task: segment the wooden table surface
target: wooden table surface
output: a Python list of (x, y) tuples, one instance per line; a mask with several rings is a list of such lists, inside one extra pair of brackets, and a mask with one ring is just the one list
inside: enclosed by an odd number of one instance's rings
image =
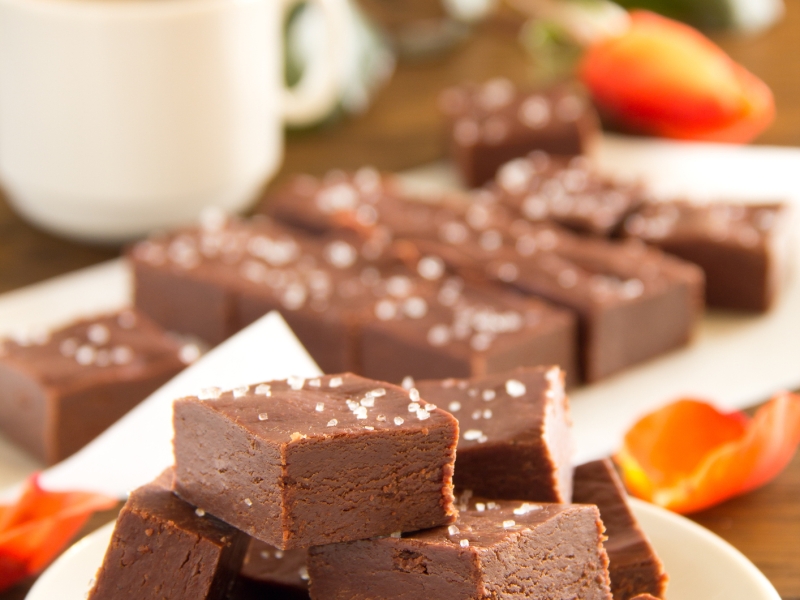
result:
[[(332, 167), (354, 168), (368, 163), (385, 170), (400, 170), (439, 159), (443, 154), (435, 103), (436, 95), (443, 86), (469, 79), (478, 81), (503, 74), (519, 81), (535, 81), (540, 73), (516, 44), (517, 19), (505, 14), (481, 25), (469, 40), (447, 55), (424, 61), (400, 64), (391, 82), (380, 93), (366, 114), (309, 131), (290, 135), (287, 144), (285, 162), (277, 180), (297, 170), (319, 174)], [(800, 600), (800, 456), (796, 456), (786, 471), (764, 488), (691, 517), (727, 540), (754, 562), (774, 584), (784, 600)], [(787, 16), (777, 27), (756, 36), (717, 35), (713, 38), (736, 59), (767, 82), (775, 93), (778, 118), (756, 143), (800, 146), (800, 0), (787, 0)], [(0, 195), (0, 293), (118, 256), (120, 248), (90, 246), (66, 241), (37, 230), (17, 217)], [(0, 595), (0, 599), (23, 598), (22, 588)]]

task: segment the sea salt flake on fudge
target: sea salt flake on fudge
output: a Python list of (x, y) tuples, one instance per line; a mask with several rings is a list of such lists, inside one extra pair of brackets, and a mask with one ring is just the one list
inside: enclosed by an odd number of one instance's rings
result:
[(119, 312), (76, 321), (55, 331), (20, 331), (15, 339), (0, 340), (3, 351), (0, 355), (0, 428), (8, 437), (47, 464), (53, 464), (76, 452), (181, 370), (199, 354), (199, 349), (191, 344), (180, 344), (143, 314), (127, 309)]
[(279, 600), (293, 600), (308, 599), (307, 549), (281, 550), (251, 537), (241, 570), (237, 596), (237, 600), (261, 600), (265, 598)]
[(569, 404), (564, 389), (564, 373), (558, 366), (516, 369), (502, 374), (466, 380), (469, 387), (445, 386), (443, 381), (419, 381), (416, 386), (425, 400), (450, 409), (459, 422), (461, 433), (458, 444), (458, 460), (454, 478), (456, 490), (469, 490), (477, 496), (545, 502), (570, 503), (572, 495), (572, 457), (574, 444), (572, 436)]
[(497, 78), (480, 85), (466, 85), (445, 90), (440, 97), (440, 107), (446, 118), (450, 152), (465, 183), (472, 187), (477, 187), (489, 181), (502, 164), (535, 150), (540, 150), (553, 154), (567, 156), (585, 154), (599, 133), (598, 119), (589, 101), (572, 90), (562, 87), (542, 91), (518, 90), (512, 82), (503, 78)]
[(789, 210), (785, 204), (746, 204), (721, 201), (699, 204), (682, 201), (665, 201), (646, 204), (625, 220), (624, 235), (636, 238), (699, 266), (704, 270), (706, 281), (705, 300), (710, 307), (761, 312), (769, 310), (785, 284), (789, 254)]
[[(452, 476), (459, 425), (450, 414), (419, 399), (420, 410), (409, 414), (409, 392), (398, 387), (349, 374), (320, 377), (320, 386), (294, 389), (285, 381), (270, 381), (271, 397), (251, 393), (238, 399), (228, 392), (216, 399), (184, 398), (176, 401), (174, 410), (176, 475), (176, 491), (181, 497), (260, 540), (284, 550), (427, 528), (450, 523), (455, 517), (452, 492)], [(370, 397), (375, 406), (365, 407), (359, 401)], [(257, 416), (268, 411), (269, 420), (260, 420)], [(315, 410), (320, 401), (325, 405), (322, 411)]]
[(668, 578), (661, 561), (628, 505), (626, 492), (610, 460), (602, 459), (583, 464), (575, 468), (573, 500), (577, 502), (597, 505), (606, 528), (607, 540), (604, 544), (610, 560), (609, 572), (614, 600), (630, 600), (637, 594), (648, 593), (659, 598), (664, 597)]
[(110, 543), (92, 589), (87, 596), (88, 600), (119, 600), (125, 598), (140, 600), (229, 600), (248, 545), (247, 536), (209, 514), (201, 514), (194, 507), (175, 496), (169, 488), (172, 477), (171, 468), (155, 481), (133, 491), (119, 515)]
[(608, 560), (602, 545), (603, 527), (596, 507), (585, 505), (542, 504), (541, 509), (519, 514), (520, 502), (495, 501), (492, 509), (480, 511), (471, 508), (461, 511), (453, 529), (442, 527), (405, 534), (399, 538), (389, 537), (316, 547), (309, 549), (310, 595), (314, 600), (369, 598), (396, 599), (445, 598), (452, 600), (487, 598), (561, 600), (610, 600), (607, 566)]

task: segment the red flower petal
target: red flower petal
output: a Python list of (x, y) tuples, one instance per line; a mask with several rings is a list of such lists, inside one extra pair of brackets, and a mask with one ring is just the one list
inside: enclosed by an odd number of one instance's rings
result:
[(733, 142), (748, 142), (769, 125), (774, 117), (774, 100), (770, 90), (763, 82), (732, 60), (718, 47), (696, 30), (686, 25), (646, 11), (632, 11), (630, 28), (621, 36), (604, 40), (590, 47), (585, 54), (579, 69), (581, 78), (591, 92), (598, 107), (607, 116), (640, 132), (681, 139)]
[(94, 512), (113, 508), (117, 503), (116, 499), (97, 494), (78, 492), (48, 492), (39, 487), (38, 479), (35, 474), (28, 481), (18, 501), (13, 505), (0, 507), (0, 592), (28, 576), (39, 572), (58, 554), (80, 529)]
[(695, 512), (756, 488), (768, 482), (783, 470), (791, 459), (800, 441), (800, 395), (784, 393), (775, 397), (759, 409), (751, 421), (742, 413), (722, 413), (706, 403), (694, 400), (680, 400), (642, 418), (626, 434), (623, 447), (615, 458), (620, 466), (627, 486), (632, 494), (680, 513)]

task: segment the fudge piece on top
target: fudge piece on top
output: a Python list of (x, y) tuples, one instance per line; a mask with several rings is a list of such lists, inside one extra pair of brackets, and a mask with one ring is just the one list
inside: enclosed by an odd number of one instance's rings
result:
[(199, 356), (199, 349), (192, 344), (181, 345), (143, 314), (130, 310), (77, 321), (56, 331), (25, 332), (14, 339), (0, 340), (0, 429), (11, 439), (46, 463), (53, 464), (76, 452)]
[(545, 502), (570, 503), (572, 496), (572, 457), (574, 446), (568, 400), (564, 391), (564, 372), (556, 366), (514, 370), (503, 374), (471, 379), (416, 382), (416, 386), (423, 398), (451, 412), (459, 421), (460, 435), (457, 452), (458, 461), (453, 484), (457, 490), (470, 490), (477, 496)]
[(229, 600), (247, 549), (248, 537), (234, 528), (175, 496), (169, 488), (172, 478), (170, 469), (155, 481), (133, 491), (119, 515), (111, 541), (93, 587), (88, 596), (88, 600), (119, 600), (124, 599), (149, 600)]
[(240, 600), (254, 600), (266, 598), (270, 600), (305, 600), (309, 599), (308, 590), (307, 549), (281, 550), (251, 537), (249, 547), (242, 566), (238, 588)]
[(602, 544), (603, 525), (596, 507), (582, 505), (536, 504), (504, 501), (490, 501), (462, 510), (453, 525), (390, 537), (314, 547), (309, 550), (310, 595), (315, 600), (349, 600), (373, 598), (394, 599), (446, 598), (450, 600), (489, 598), (534, 598), (544, 600), (610, 600), (607, 566), (608, 560)]
[(700, 205), (684, 201), (647, 203), (625, 221), (624, 233), (658, 247), (669, 253), (696, 264), (704, 270), (706, 279), (706, 301), (709, 306), (729, 309), (764, 312), (772, 306), (785, 280), (789, 253), (789, 222), (788, 207), (783, 204), (751, 205), (728, 202), (714, 202)]
[(455, 221), (451, 228), (461, 227), (459, 237), (409, 241), (419, 256), (432, 255), (442, 258), (450, 267), (470, 278), (487, 277), (576, 312), (579, 319), (582, 376), (585, 381), (592, 382), (687, 343), (703, 308), (703, 273), (698, 267), (637, 241), (617, 242), (579, 236), (555, 225), (517, 221), (505, 232), (498, 230), (475, 231), (464, 222)]
[(550, 220), (575, 231), (604, 236), (609, 236), (618, 230), (626, 216), (644, 201), (646, 192), (641, 185), (615, 181), (597, 172), (586, 157), (575, 157), (569, 160), (562, 157), (552, 157), (542, 151), (535, 151), (527, 156), (513, 160), (500, 167), (491, 187), (500, 203), (512, 209), (529, 221), (536, 222)]
[(648, 593), (660, 598), (664, 596), (668, 578), (663, 565), (628, 505), (626, 492), (610, 460), (602, 459), (581, 465), (575, 468), (573, 498), (575, 502), (594, 504), (598, 506), (608, 537), (605, 546), (610, 562), (609, 570), (614, 600), (630, 600), (638, 594)]
[(398, 383), (407, 375), (418, 378), (470, 377), (507, 371), (518, 366), (535, 366), (543, 364), (561, 364), (574, 377), (577, 370), (576, 331), (575, 318), (570, 312), (499, 286), (466, 282), (459, 277), (446, 275), (444, 261), (434, 256), (423, 256), (417, 262), (417, 273), (401, 271), (386, 274), (381, 283), (386, 291), (379, 294), (380, 285), (374, 286), (373, 300), (362, 316), (360, 346), (362, 375)]
[(255, 537), (283, 550), (350, 540), (438, 526), (454, 521), (452, 478), (459, 424), (450, 414), (420, 399), (417, 392), (347, 374), (309, 379), (293, 378), (223, 392), (217, 389), (205, 390), (199, 397), (180, 398), (174, 406), (176, 490), (181, 497)]
[(479, 86), (467, 85), (447, 89), (440, 95), (440, 107), (447, 120), (447, 132), (451, 155), (465, 183), (472, 187), (478, 187), (491, 179), (502, 164), (535, 150), (540, 150), (557, 155), (578, 155), (586, 152), (599, 132), (598, 119), (589, 101), (582, 96), (564, 87), (543, 91), (520, 91), (508, 79), (496, 78)]

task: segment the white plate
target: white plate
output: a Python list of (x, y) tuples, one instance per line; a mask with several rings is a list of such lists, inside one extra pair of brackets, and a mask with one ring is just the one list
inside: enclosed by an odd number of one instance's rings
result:
[[(667, 600), (780, 600), (780, 596), (761, 572), (739, 552), (719, 537), (687, 519), (633, 498), (631, 502), (634, 511), (663, 561), (670, 578)], [(101, 563), (115, 524), (110, 523), (78, 542), (59, 558), (38, 580), (25, 600), (84, 600), (90, 582)]]

